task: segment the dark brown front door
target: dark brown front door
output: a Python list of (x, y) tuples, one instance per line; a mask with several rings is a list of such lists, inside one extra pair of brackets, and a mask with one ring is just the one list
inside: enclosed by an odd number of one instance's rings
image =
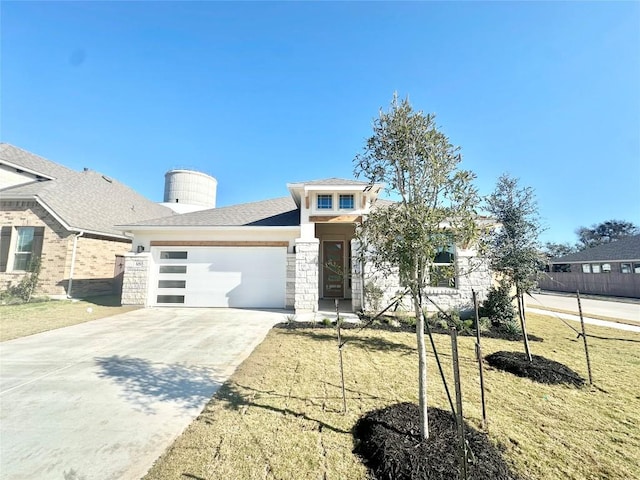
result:
[(344, 242), (342, 241), (325, 241), (323, 244), (323, 297), (329, 297), (333, 298), (338, 297), (344, 297)]

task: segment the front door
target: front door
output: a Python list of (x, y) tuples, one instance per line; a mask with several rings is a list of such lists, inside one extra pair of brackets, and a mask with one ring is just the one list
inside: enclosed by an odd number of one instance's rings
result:
[(344, 267), (344, 241), (323, 241), (323, 297), (340, 298), (344, 297), (344, 279), (346, 273)]

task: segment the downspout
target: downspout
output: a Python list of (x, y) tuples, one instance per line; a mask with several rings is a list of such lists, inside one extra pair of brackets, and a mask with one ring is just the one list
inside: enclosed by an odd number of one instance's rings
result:
[(71, 263), (70, 270), (68, 287), (67, 292), (67, 298), (72, 298), (72, 294), (73, 278), (74, 274), (77, 246), (78, 238), (84, 235), (84, 231), (81, 231), (74, 236), (72, 251)]

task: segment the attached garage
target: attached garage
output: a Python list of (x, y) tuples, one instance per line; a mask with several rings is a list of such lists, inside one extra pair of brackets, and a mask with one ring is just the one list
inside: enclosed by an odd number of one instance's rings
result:
[(151, 270), (149, 290), (149, 303), (158, 306), (218, 307), (249, 308), (285, 308), (286, 272), (286, 262), (287, 248), (286, 243), (275, 243), (269, 246), (151, 246)]

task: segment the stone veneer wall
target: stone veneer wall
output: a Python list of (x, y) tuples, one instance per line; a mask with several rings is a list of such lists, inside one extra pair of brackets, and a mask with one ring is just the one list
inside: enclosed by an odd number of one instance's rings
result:
[[(473, 310), (472, 290), (476, 291), (479, 304), (485, 299), (492, 282), (492, 275), (486, 259), (475, 257), (473, 251), (465, 250), (457, 250), (456, 273), (457, 288), (427, 287), (424, 292), (443, 310), (447, 311), (452, 309), (467, 312)], [(401, 290), (398, 275), (390, 275), (384, 276), (371, 270), (370, 265), (365, 265), (365, 283), (373, 282), (384, 291), (380, 304), (381, 308), (385, 308)], [(400, 308), (410, 313), (414, 310), (408, 296), (401, 303)], [(427, 312), (436, 313), (439, 309), (426, 299), (425, 304)], [(360, 303), (356, 309), (356, 298), (354, 294), (354, 311), (363, 307)], [(354, 274), (354, 278), (362, 276)]]
[(125, 266), (123, 280), (121, 305), (145, 305), (147, 298), (148, 277), (149, 259), (150, 255), (147, 251), (139, 254), (133, 253), (128, 253), (124, 255)]
[(295, 305), (295, 297), (296, 275), (296, 254), (289, 254), (288, 252), (286, 263), (286, 281), (285, 304), (285, 308), (289, 309), (293, 309)]
[(352, 253), (357, 252), (358, 243), (354, 238), (351, 242), (351, 249), (352, 255), (351, 262), (352, 268), (351, 272), (352, 294), (352, 311), (357, 312), (363, 310), (364, 294), (363, 290), (364, 284), (363, 286), (362, 266), (358, 258)]
[(295, 270), (295, 283), (294, 306), (296, 313), (314, 312), (318, 309), (319, 289), (318, 267), (319, 259), (319, 239), (297, 239), (295, 245), (296, 249)]

